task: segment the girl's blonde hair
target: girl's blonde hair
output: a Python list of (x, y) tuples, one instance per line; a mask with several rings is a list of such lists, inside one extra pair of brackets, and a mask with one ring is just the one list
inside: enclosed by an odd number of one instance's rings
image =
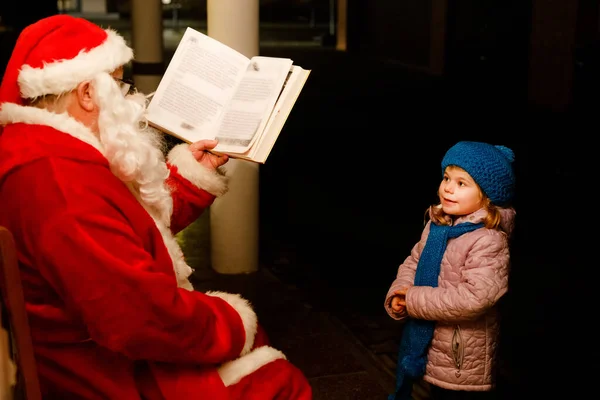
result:
[[(484, 208), (488, 213), (483, 222), (486, 228), (491, 229), (501, 229), (499, 228), (501, 221), (501, 214), (497, 206), (493, 205), (487, 197), (485, 198)], [(426, 220), (430, 217), (432, 221), (439, 225), (449, 225), (452, 220), (452, 217), (444, 212), (440, 203), (427, 208), (425, 215)]]

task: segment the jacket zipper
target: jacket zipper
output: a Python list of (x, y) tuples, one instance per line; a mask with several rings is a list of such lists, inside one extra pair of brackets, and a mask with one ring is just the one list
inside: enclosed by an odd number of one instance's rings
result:
[(453, 333), (451, 345), (452, 347), (452, 356), (454, 364), (456, 368), (455, 375), (458, 379), (461, 375), (461, 370), (463, 365), (464, 357), (464, 351), (463, 340), (461, 330), (459, 325), (456, 325)]

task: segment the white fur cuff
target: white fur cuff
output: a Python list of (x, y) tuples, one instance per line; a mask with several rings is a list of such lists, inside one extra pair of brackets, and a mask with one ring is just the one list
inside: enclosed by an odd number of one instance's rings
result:
[(242, 321), (246, 337), (244, 346), (240, 355), (242, 356), (249, 353), (254, 344), (254, 342), (258, 327), (257, 317), (249, 302), (237, 294), (213, 291), (205, 292), (206, 295), (218, 297), (224, 300), (233, 308), (237, 311)]
[(192, 154), (187, 143), (183, 143), (176, 146), (169, 152), (167, 160), (172, 165), (176, 166), (180, 174), (196, 186), (218, 197), (226, 193), (228, 189), (227, 183), (227, 177), (216, 171), (211, 171), (199, 164)]
[(226, 363), (218, 368), (218, 373), (226, 387), (230, 386), (237, 383), (243, 378), (253, 373), (265, 365), (278, 359), (286, 359), (285, 355), (280, 351), (268, 346), (263, 346), (244, 356)]

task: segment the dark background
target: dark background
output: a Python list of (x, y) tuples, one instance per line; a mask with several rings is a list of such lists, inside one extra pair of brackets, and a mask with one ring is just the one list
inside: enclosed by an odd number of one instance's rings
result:
[[(309, 289), (317, 281), (328, 290), (314, 294), (316, 299), (331, 305), (333, 312), (342, 304), (369, 316), (383, 313), (382, 301), (397, 269), (421, 233), (424, 211), (434, 200), (440, 177), (440, 161), (447, 148), (460, 140), (479, 140), (511, 147), (515, 153), (517, 224), (513, 239), (513, 266), (510, 291), (503, 303), (502, 384), (513, 394), (552, 398), (564, 392), (569, 399), (595, 388), (589, 379), (595, 336), (597, 261), (595, 241), (597, 236), (597, 115), (599, 90), (599, 8), (597, 0), (551, 1), (448, 0), (443, 74), (429, 72), (433, 1), (370, 1), (348, 0), (348, 51), (337, 51), (332, 46), (260, 49), (264, 55), (282, 55), (313, 71), (267, 163), (261, 169), (261, 256), (268, 264), (281, 248), (293, 255), (302, 270), (280, 268), (279, 275)], [(4, 67), (18, 29), (42, 16), (56, 13), (56, 1), (3, 2), (0, 11), (4, 24), (15, 28), (1, 37), (0, 67)], [(261, 9), (261, 17), (289, 21), (304, 17), (297, 3)]]

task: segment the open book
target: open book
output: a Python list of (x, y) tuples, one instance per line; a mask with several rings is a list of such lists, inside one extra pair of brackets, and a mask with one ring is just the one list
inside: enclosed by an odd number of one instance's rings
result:
[(237, 51), (200, 32), (188, 27), (185, 32), (149, 104), (146, 116), (150, 125), (157, 129), (189, 143), (204, 139), (217, 139), (219, 143), (214, 152), (259, 163), (265, 162), (311, 71), (294, 65), (292, 59), (257, 56), (250, 59)]

